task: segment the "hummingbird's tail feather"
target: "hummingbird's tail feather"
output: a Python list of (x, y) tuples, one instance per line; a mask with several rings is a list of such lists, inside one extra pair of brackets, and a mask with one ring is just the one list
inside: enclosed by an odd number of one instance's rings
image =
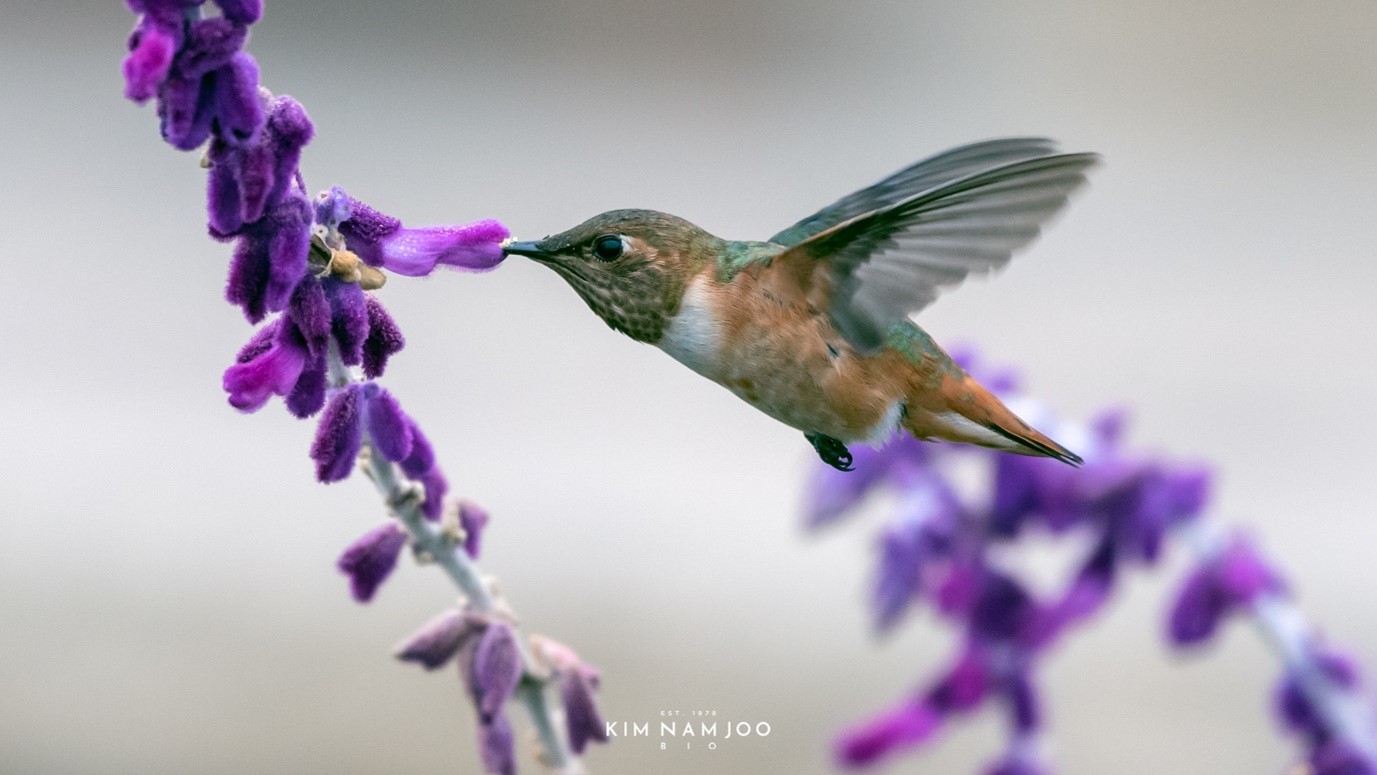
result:
[(909, 432), (921, 439), (939, 438), (978, 445), (1016, 454), (1047, 457), (1075, 466), (1082, 465), (1082, 458), (1023, 421), (990, 392), (968, 375), (944, 378), (940, 391), (936, 392), (917, 386), (910, 393), (904, 425)]

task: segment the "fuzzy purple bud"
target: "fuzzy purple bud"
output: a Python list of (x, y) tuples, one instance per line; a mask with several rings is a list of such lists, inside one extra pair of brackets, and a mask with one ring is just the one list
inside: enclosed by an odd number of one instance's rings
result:
[(258, 21), (262, 14), (263, 8), (263, 0), (216, 0), (216, 4), (220, 7), (224, 17), (240, 24), (247, 25)]
[(418, 663), (428, 670), (438, 669), (452, 659), (468, 639), (481, 635), (486, 626), (482, 620), (457, 610), (451, 609), (436, 616), (425, 624), (397, 649), (396, 656), (399, 660)]
[(464, 533), (464, 550), (472, 559), (478, 559), (480, 552), (482, 534), (489, 520), (489, 515), (487, 511), (473, 502), (466, 500), (461, 500), (458, 505), (458, 516), (460, 526)]
[(247, 223), (253, 223), (290, 193), (297, 175), (302, 148), (312, 139), (314, 129), (303, 107), (290, 97), (278, 97), (271, 102), (265, 127), (253, 145), (234, 145), (218, 140), (212, 143), (208, 157), (211, 167), (207, 185), (209, 225), (212, 234), (224, 237), (236, 233)]
[(380, 302), (370, 295), (366, 295), (365, 300), (368, 325), (368, 334), (362, 346), (362, 364), (365, 375), (372, 380), (383, 375), (390, 356), (403, 349), (405, 340), (400, 330)]
[(308, 357), (306, 365), (292, 390), (285, 398), (285, 405), (291, 414), (301, 419), (312, 416), (324, 407), (328, 377), (328, 367), (326, 353), (321, 350)]
[(384, 458), (393, 462), (398, 462), (406, 458), (410, 453), (413, 441), (412, 423), (402, 410), (395, 398), (386, 390), (371, 381), (364, 384), (366, 426), (370, 438)]
[(341, 389), (330, 401), (320, 419), (315, 439), (310, 451), (310, 457), (316, 462), (316, 474), (319, 481), (326, 483), (344, 479), (352, 472), (362, 444), (363, 422), (362, 388), (356, 384)]
[(517, 771), (513, 730), (504, 714), (499, 713), (489, 721), (479, 724), (478, 731), (480, 758), (486, 772), (498, 775), (515, 775)]
[(1192, 572), (1179, 591), (1168, 622), (1168, 633), (1171, 640), (1180, 646), (1197, 644), (1209, 640), (1226, 614), (1249, 604), (1262, 593), (1282, 589), (1281, 581), (1263, 562), (1246, 541), (1234, 540), (1220, 554)]
[(361, 603), (367, 603), (372, 599), (378, 589), (394, 569), (401, 552), (407, 541), (407, 534), (397, 523), (390, 521), (366, 533), (346, 549), (337, 562), (338, 569), (350, 578), (351, 590), (354, 598)]
[(523, 672), (520, 653), (514, 632), (508, 624), (499, 621), (490, 624), (479, 642), (474, 656), (473, 671), (474, 682), (472, 687), (481, 721), (486, 723), (498, 714), (507, 700), (514, 693)]
[(226, 289), (226, 299), (242, 308), (250, 322), (258, 322), (267, 312), (283, 310), (306, 270), (310, 236), (310, 207), (304, 196), (297, 194), (286, 198), (257, 222), (245, 226), (237, 240)]
[(595, 694), (598, 687), (598, 673), (590, 668), (579, 666), (578, 668), (561, 672), (560, 681), (561, 696), (566, 715), (566, 725), (571, 748), (576, 755), (581, 755), (590, 741), (604, 742), (608, 740), (606, 727), (596, 703)]
[(129, 54), (123, 62), (123, 72), (126, 82), (125, 97), (141, 104), (156, 95), (161, 85), (167, 76), (181, 36), (180, 26), (175, 24), (164, 24), (157, 17), (145, 16), (139, 22), (129, 40)]

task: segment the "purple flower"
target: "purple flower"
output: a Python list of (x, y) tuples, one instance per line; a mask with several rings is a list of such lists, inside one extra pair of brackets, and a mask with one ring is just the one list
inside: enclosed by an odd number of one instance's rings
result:
[(279, 319), (261, 328), (239, 353), (235, 364), (225, 371), (222, 381), (223, 388), (229, 395), (229, 404), (242, 411), (253, 412), (262, 407), (272, 395), (286, 396), (296, 386), (306, 364), (307, 353), (292, 327)]
[(1171, 641), (1180, 646), (1197, 644), (1209, 640), (1226, 614), (1250, 604), (1262, 593), (1281, 590), (1281, 580), (1269, 569), (1246, 541), (1235, 539), (1228, 544), (1219, 556), (1208, 561), (1191, 573), (1179, 591), (1168, 622), (1168, 633)]
[(332, 331), (338, 344), (341, 360), (348, 365), (358, 365), (362, 359), (365, 342), (369, 334), (369, 318), (367, 304), (367, 294), (356, 284), (343, 282), (330, 278), (324, 284), (332, 313)]
[(498, 621), (489, 625), (483, 634), (475, 651), (472, 669), (473, 682), (470, 687), (481, 720), (486, 723), (498, 714), (505, 703), (515, 691), (523, 672), (520, 653), (513, 628), (504, 622)]
[(1377, 775), (1377, 767), (1351, 746), (1341, 741), (1335, 740), (1319, 746), (1313, 753), (1310, 760), (1314, 775)]
[(334, 396), (321, 419), (310, 457), (317, 462), (317, 477), (323, 482), (337, 481), (348, 476), (361, 447), (364, 429), (380, 454), (389, 461), (402, 463), (404, 469), (415, 451), (415, 446), (424, 440), (414, 422), (404, 412), (389, 392), (372, 382), (348, 384)]
[(361, 603), (369, 602), (395, 567), (401, 551), (407, 541), (407, 533), (396, 523), (391, 520), (365, 534), (348, 547), (338, 560), (337, 565), (341, 572), (350, 577), (351, 589), (354, 598)]
[(400, 330), (382, 305), (372, 295), (366, 295), (365, 300), (368, 324), (368, 334), (363, 344), (362, 353), (362, 365), (365, 376), (370, 379), (376, 379), (384, 373), (389, 357), (402, 349), (406, 342)]
[(237, 233), (244, 225), (258, 221), (266, 211), (281, 202), (295, 182), (302, 148), (313, 138), (314, 128), (302, 106), (291, 97), (277, 97), (269, 104), (266, 124), (253, 144), (231, 144), (217, 138), (211, 144), (207, 157), (211, 167), (207, 182), (209, 226), (212, 233), (222, 237)]
[(464, 550), (472, 559), (477, 559), (480, 553), (481, 539), (482, 534), (489, 520), (489, 513), (479, 505), (467, 500), (461, 500), (458, 505), (459, 524), (464, 533)]
[(263, 218), (246, 225), (239, 231), (226, 289), (226, 300), (242, 308), (250, 322), (258, 322), (269, 312), (283, 309), (306, 271), (310, 237), (310, 215), (309, 204), (301, 193), (293, 192), (267, 212)]
[(1313, 706), (1305, 689), (1306, 681), (1350, 692), (1356, 688), (1358, 683), (1358, 671), (1356, 665), (1347, 657), (1331, 651), (1318, 651), (1312, 649), (1309, 662), (1302, 668), (1308, 672), (1304, 681), (1296, 671), (1288, 672), (1283, 678), (1277, 690), (1276, 702), (1278, 713), (1285, 725), (1295, 731), (1303, 733), (1318, 744), (1328, 740), (1332, 734), (1327, 722)]
[(342, 189), (336, 187), (319, 195), (316, 204), (316, 218), (319, 223), (337, 229), (346, 240), (350, 249), (371, 266), (382, 267), (404, 276), (425, 276), (442, 266), (478, 271), (493, 269), (505, 258), (500, 244), (511, 235), (500, 222), (486, 220), (463, 226), (443, 226), (423, 228), (405, 228), (400, 220), (390, 217), (347, 195)]
[(319, 481), (326, 483), (345, 479), (352, 471), (362, 443), (363, 421), (363, 405), (361, 385), (350, 385), (336, 393), (327, 406), (320, 420), (310, 456), (316, 464), (316, 474)]
[(872, 764), (884, 756), (900, 749), (912, 746), (930, 739), (941, 726), (942, 717), (924, 702), (909, 702), (846, 731), (839, 736), (835, 750), (835, 757), (840, 766), (854, 768)]
[(182, 25), (180, 17), (174, 16), (171, 20), (149, 15), (140, 19), (130, 37), (128, 44), (129, 54), (123, 62), (123, 72), (126, 82), (125, 97), (141, 104), (157, 94), (158, 89), (166, 78), (174, 56), (182, 38)]
[(480, 758), (486, 772), (502, 775), (513, 775), (517, 772), (513, 731), (504, 713), (499, 713), (490, 720), (480, 723), (478, 729)]
[(565, 709), (567, 729), (571, 747), (575, 754), (582, 754), (590, 741), (607, 742), (606, 727), (596, 703), (595, 697), (600, 682), (598, 670), (583, 662), (569, 647), (550, 639), (536, 636), (532, 640), (534, 649), (539, 658), (553, 669), (559, 680), (562, 700)]
[(487, 625), (482, 619), (454, 609), (450, 609), (436, 616), (425, 624), (396, 650), (398, 660), (418, 663), (428, 670), (435, 670), (447, 663), (463, 646), (467, 640), (481, 635)]

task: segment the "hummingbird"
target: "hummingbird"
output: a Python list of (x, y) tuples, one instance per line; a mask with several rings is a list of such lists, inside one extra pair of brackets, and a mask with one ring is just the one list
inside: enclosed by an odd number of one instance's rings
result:
[(1092, 153), (1060, 153), (1052, 141), (1040, 138), (1003, 138), (965, 145), (925, 158), (868, 187), (847, 196), (763, 241), (726, 241), (677, 216), (651, 210), (623, 209), (602, 213), (570, 229), (538, 240), (505, 243), (504, 253), (528, 257), (555, 270), (611, 329), (659, 348), (701, 376), (714, 381), (769, 416), (801, 432), (824, 462), (844, 472), (853, 469), (848, 443), (880, 444), (901, 430), (925, 441), (948, 440), (1080, 465), (1082, 458), (1024, 422), (958, 365), (911, 317), (971, 274), (986, 274), (1003, 267), (1066, 203), (1099, 157)]

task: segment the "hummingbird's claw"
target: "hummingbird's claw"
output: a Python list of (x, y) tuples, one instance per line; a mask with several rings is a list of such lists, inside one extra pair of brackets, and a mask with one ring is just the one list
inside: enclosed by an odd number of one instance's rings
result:
[(836, 469), (845, 472), (854, 470), (852, 465), (853, 457), (843, 442), (835, 438), (819, 433), (805, 433), (805, 437), (812, 445), (822, 461)]

